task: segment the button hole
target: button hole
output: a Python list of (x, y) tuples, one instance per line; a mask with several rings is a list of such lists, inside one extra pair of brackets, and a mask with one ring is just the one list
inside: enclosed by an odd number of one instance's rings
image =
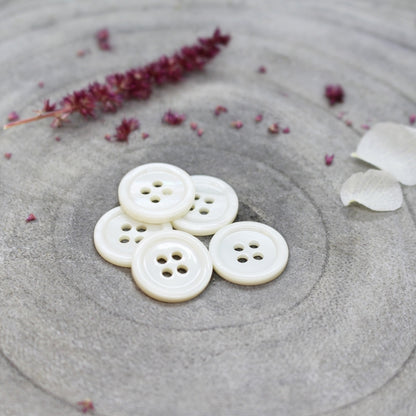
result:
[(214, 203), (214, 199), (212, 198), (205, 198), (204, 202), (208, 204), (212, 204)]
[(172, 255), (172, 257), (174, 260), (178, 260), (177, 261), (182, 259), (182, 253), (178, 252), (174, 252)]
[(162, 275), (167, 278), (170, 278), (172, 275), (173, 274), (171, 270), (169, 269), (165, 269), (162, 271)]
[(160, 197), (158, 196), (152, 196), (150, 199), (152, 203), (159, 203), (160, 201)]
[(157, 257), (157, 262), (160, 264), (164, 264), (168, 261), (167, 260), (165, 256), (161, 256)]
[(247, 262), (248, 260), (247, 256), (246, 255), (242, 255), (237, 258), (238, 262), (243, 263)]
[(155, 181), (151, 184), (155, 187), (158, 188), (158, 187), (162, 187), (163, 183), (164, 182), (159, 181)]
[(126, 232), (131, 230), (132, 226), (129, 224), (124, 224), (121, 226), (121, 230)]
[(201, 208), (199, 211), (200, 214), (203, 215), (207, 215), (209, 212), (210, 211), (206, 208)]
[(180, 265), (182, 266), (178, 266), (177, 271), (181, 274), (186, 274), (188, 272), (188, 268), (184, 265)]
[(135, 243), (139, 243), (143, 238), (144, 237), (139, 236), (135, 238)]
[(140, 190), (141, 194), (146, 195), (150, 193), (150, 189), (146, 187), (147, 188), (143, 188)]
[(256, 241), (252, 241), (249, 243), (249, 247), (253, 249), (255, 249), (259, 247), (259, 243)]
[(254, 259), (257, 260), (263, 260), (264, 257), (262, 253), (255, 253), (253, 256)]
[(136, 231), (141, 233), (146, 231), (147, 229), (147, 227), (143, 225), (139, 225), (136, 227)]
[(235, 246), (233, 247), (235, 251), (243, 251), (244, 249), (244, 245), (242, 244), (235, 244), (237, 245), (233, 245)]
[(122, 236), (119, 238), (119, 242), (125, 244), (129, 242), (130, 240), (131, 239), (127, 236)]

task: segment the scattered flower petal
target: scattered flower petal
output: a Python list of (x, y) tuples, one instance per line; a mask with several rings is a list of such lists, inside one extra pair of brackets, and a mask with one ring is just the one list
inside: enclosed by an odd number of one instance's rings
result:
[(147, 139), (150, 135), (148, 133), (144, 132), (143, 131), (142, 135), (141, 135), (143, 140)]
[(98, 31), (95, 36), (98, 44), (98, 47), (102, 50), (109, 51), (111, 48), (109, 41), (109, 33), (108, 29), (105, 28)]
[(413, 114), (409, 116), (409, 122), (411, 125), (415, 124), (416, 120), (416, 114)]
[(55, 137), (55, 141), (60, 142), (61, 141), (61, 137), (57, 136)]
[(10, 112), (7, 118), (9, 122), (11, 122), (19, 120), (19, 116), (17, 112), (15, 111), (11, 111), (13, 112)]
[(291, 133), (290, 132), (290, 128), (288, 127), (285, 128), (281, 131), (285, 134)]
[(279, 134), (280, 130), (278, 123), (275, 123), (271, 124), (268, 128), (269, 133), (275, 134)]
[(352, 121), (350, 120), (345, 120), (345, 125), (349, 127), (352, 127), (353, 125)]
[(241, 129), (243, 126), (243, 122), (241, 120), (237, 120), (232, 122), (231, 123), (231, 127), (235, 128), (236, 129)]
[(388, 122), (375, 124), (369, 131), (365, 133), (358, 145), (356, 152), (351, 155), (383, 170), (393, 175), (397, 180), (405, 185), (416, 185), (416, 130), (407, 126)]
[(266, 73), (267, 71), (265, 66), (260, 66), (257, 71), (262, 74)]
[(116, 141), (123, 142), (127, 142), (129, 137), (130, 133), (138, 129), (140, 125), (138, 120), (134, 118), (132, 118), (128, 119), (124, 118), (121, 123), (116, 129), (116, 133), (114, 137), (116, 138)]
[(228, 109), (226, 107), (219, 105), (218, 105), (215, 110), (214, 112), (216, 116), (221, 115), (219, 114), (224, 113), (228, 112)]
[(35, 215), (32, 212), (26, 219), (25, 221), (28, 223), (29, 222), (35, 221), (36, 219)]
[(112, 138), (110, 134), (107, 134), (103, 137), (108, 141), (112, 141)]
[(45, 82), (42, 81), (38, 82), (38, 86), (39, 88), (43, 88), (45, 84), (43, 83)]
[(347, 113), (348, 112), (343, 111), (339, 113), (338, 112), (337, 118), (341, 120)]
[(171, 125), (178, 125), (182, 124), (182, 122), (186, 120), (186, 115), (177, 113), (170, 110), (163, 115), (162, 119), (163, 123), (165, 123)]
[(4, 157), (8, 160), (10, 160), (12, 156), (12, 153), (8, 153), (10, 152), (6, 153), (5, 152)]
[(78, 406), (83, 413), (92, 412), (94, 411), (94, 407), (93, 402), (89, 399), (85, 399), (85, 400), (78, 402), (77, 403)]
[(255, 122), (258, 123), (262, 121), (263, 120), (263, 116), (262, 114), (258, 114), (255, 118)]
[(326, 154), (325, 157), (325, 164), (328, 166), (330, 166), (332, 163), (335, 155), (334, 154), (330, 155)]
[(364, 124), (360, 126), (362, 127), (361, 128), (365, 130), (369, 130), (371, 128), (368, 124)]
[(200, 138), (203, 134), (204, 132), (204, 130), (200, 128), (200, 129), (197, 130), (197, 134)]
[(325, 90), (325, 96), (327, 99), (330, 106), (332, 106), (338, 103), (342, 103), (344, 99), (344, 91), (341, 85), (326, 85)]
[(193, 122), (190, 123), (190, 128), (193, 130), (197, 130), (198, 126), (197, 123)]
[(400, 185), (392, 175), (387, 172), (373, 169), (369, 169), (366, 173), (361, 172), (354, 174), (342, 185), (340, 194), (342, 202), (345, 206), (355, 202), (365, 206), (374, 211), (394, 211), (401, 207), (403, 200), (402, 191)]
[(88, 52), (89, 54), (89, 50), (87, 49), (83, 50), (79, 50), (76, 52), (76, 56), (79, 57), (84, 57)]

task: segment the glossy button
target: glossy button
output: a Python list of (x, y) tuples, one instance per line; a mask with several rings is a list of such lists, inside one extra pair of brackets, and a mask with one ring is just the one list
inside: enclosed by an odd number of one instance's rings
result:
[(126, 174), (122, 179), (118, 189), (119, 201), (122, 208), (128, 215), (137, 220), (157, 224), (168, 222), (185, 215), (191, 207), (194, 200), (195, 190), (193, 183), (190, 177), (184, 170), (172, 165), (161, 163), (151, 163), (137, 167)]
[(132, 275), (139, 288), (149, 296), (155, 299), (166, 302), (179, 302), (188, 300), (200, 294), (206, 287), (211, 279), (212, 271), (212, 262), (208, 250), (198, 239), (184, 232), (172, 230), (155, 234), (144, 240), (137, 248), (134, 254), (132, 264)]
[(222, 227), (232, 222), (236, 217), (238, 210), (238, 199), (234, 190), (226, 183), (220, 179), (214, 177), (201, 175), (190, 176), (195, 186), (195, 195), (194, 202), (189, 211), (184, 217), (178, 219), (173, 222), (173, 227), (197, 236), (204, 236), (213, 234)]
[(133, 255), (138, 243), (147, 237), (156, 232), (163, 230), (168, 231), (172, 229), (171, 224), (167, 223), (159, 225), (153, 224), (149, 224), (137, 221), (126, 215), (120, 207), (116, 207), (109, 211), (100, 218), (95, 227), (94, 232), (94, 243), (98, 252), (104, 259), (113, 264), (124, 267), (130, 267)]
[(213, 263), (214, 269), (218, 275), (227, 280), (234, 283), (244, 285), (254, 285), (266, 283), (278, 277), (286, 267), (289, 253), (287, 244), (285, 240), (279, 232), (267, 225), (255, 222), (238, 222), (229, 225), (219, 230), (212, 238), (209, 246), (209, 250)]

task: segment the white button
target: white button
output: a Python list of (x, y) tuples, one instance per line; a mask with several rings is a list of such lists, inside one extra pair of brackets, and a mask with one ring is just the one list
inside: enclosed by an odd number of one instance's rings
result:
[(216, 233), (211, 240), (209, 247), (209, 251), (212, 258), (214, 269), (218, 275), (231, 282), (244, 285), (254, 285), (268, 282), (280, 275), (285, 268), (288, 260), (289, 253), (287, 243), (280, 233), (268, 226), (260, 223), (247, 221), (234, 223), (223, 228)]
[(137, 243), (156, 232), (163, 230), (168, 231), (172, 229), (171, 224), (167, 223), (159, 225), (139, 222), (126, 215), (120, 207), (116, 207), (102, 216), (97, 223), (94, 230), (94, 244), (99, 254), (106, 260), (113, 264), (124, 267), (130, 267), (134, 251), (137, 247)]
[(178, 219), (173, 222), (173, 227), (197, 236), (204, 236), (213, 234), (221, 228), (234, 220), (238, 211), (238, 199), (234, 190), (225, 182), (215, 177), (200, 175), (190, 176), (195, 186), (195, 200), (189, 212), (183, 217)]
[(122, 179), (118, 189), (119, 201), (122, 208), (128, 215), (140, 221), (159, 224), (171, 221), (186, 214), (190, 208), (193, 202), (195, 194), (195, 189), (192, 181), (189, 175), (181, 169), (172, 165), (161, 163), (153, 163), (140, 166), (127, 173)]
[(212, 262), (208, 250), (198, 239), (184, 232), (172, 230), (165, 232), (156, 233), (145, 240), (138, 246), (133, 257), (132, 266), (133, 277), (138, 286), (149, 296), (155, 299), (166, 302), (179, 302), (188, 300), (195, 297), (203, 291), (210, 281), (212, 273)]

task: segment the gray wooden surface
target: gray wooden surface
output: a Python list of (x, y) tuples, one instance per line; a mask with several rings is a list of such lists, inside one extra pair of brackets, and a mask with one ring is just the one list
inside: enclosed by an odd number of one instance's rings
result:
[[(53, 100), (109, 73), (146, 63), (212, 31), (217, 25), (234, 36), (230, 45), (202, 74), (192, 75), (182, 84), (157, 90), (150, 101), (126, 105), (119, 113), (89, 123), (78, 119), (56, 133), (45, 121), (0, 133), (0, 415), (79, 415), (75, 402), (90, 397), (99, 416), (151, 415), (238, 415), (289, 416), (416, 415), (416, 188), (404, 187), (405, 205), (394, 213), (374, 213), (358, 207), (343, 208), (339, 196), (340, 185), (353, 173), (367, 169), (366, 165), (349, 157), (363, 132), (359, 125), (388, 120), (405, 123), (416, 110), (416, 8), (414, 0), (230, 1), (10, 1), (0, 2), (0, 112), (4, 119), (12, 109), (26, 117), (48, 97)], [(174, 306), (150, 300), (136, 288), (128, 270), (110, 265), (97, 255), (92, 242), (93, 227), (102, 214), (117, 205), (116, 188), (122, 176), (133, 167), (155, 160), (179, 165), (190, 173), (216, 175), (232, 185), (240, 198), (239, 220), (255, 219), (277, 228), (286, 238), (291, 251), (288, 267), (278, 280), (260, 287), (238, 287), (215, 276), (206, 291), (195, 300)], [(144, 142), (137, 131), (128, 144), (108, 143), (103, 139), (123, 117), (137, 116), (151, 137)], [(185, 125), (176, 128), (162, 125), (159, 119), (169, 107), (185, 113), (206, 131), (200, 139)], [(346, 102), (330, 109), (321, 95), (325, 83), (340, 82), (346, 90)], [(109, 53), (98, 51), (92, 34), (103, 26), (109, 28), (114, 49)], [(291, 128), (290, 135), (267, 135), (267, 125), (276, 121)], [(213, 109), (221, 103), (230, 111), (215, 119)], [(324, 166), (324, 153), (336, 153), (333, 166)], [(242, 130), (230, 129), (229, 122), (238, 119), (245, 121)], [(341, 110), (354, 125), (349, 127), (336, 117)], [(265, 121), (256, 125), (252, 119), (262, 111)], [(39, 220), (26, 224), (25, 219), (32, 211)], [(88, 48), (90, 53), (79, 59), (76, 52)], [(268, 67), (266, 75), (255, 72), (260, 65)], [(14, 154), (10, 160), (1, 157), (6, 151)]]

